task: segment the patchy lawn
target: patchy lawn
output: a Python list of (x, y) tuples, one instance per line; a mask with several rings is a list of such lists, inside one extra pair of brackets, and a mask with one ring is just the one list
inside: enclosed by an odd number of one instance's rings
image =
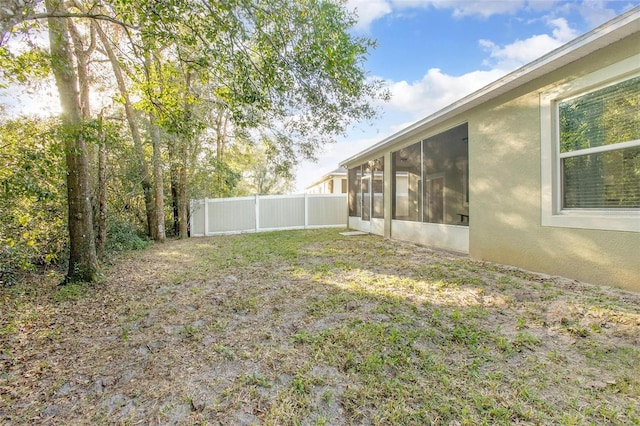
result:
[(640, 424), (640, 294), (532, 273), (373, 236), (342, 237), (333, 229), (216, 237), (172, 242), (122, 257), (108, 271), (103, 283), (93, 286), (55, 287), (60, 277), (41, 277), (41, 281), (0, 289), (0, 423), (21, 424), (366, 424)]

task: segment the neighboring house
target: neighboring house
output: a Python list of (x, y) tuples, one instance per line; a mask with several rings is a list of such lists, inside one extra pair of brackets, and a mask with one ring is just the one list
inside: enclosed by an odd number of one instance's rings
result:
[(316, 194), (347, 194), (347, 170), (343, 166), (325, 175), (317, 181), (306, 187), (307, 193)]
[(626, 13), (430, 116), (423, 119), (341, 163), (348, 168), (349, 202), (349, 227), (389, 237), (467, 253), (473, 258), (517, 266), (531, 270), (640, 291), (640, 6)]

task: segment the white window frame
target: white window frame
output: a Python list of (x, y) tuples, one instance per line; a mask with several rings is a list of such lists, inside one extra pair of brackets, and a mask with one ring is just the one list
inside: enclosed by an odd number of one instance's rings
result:
[[(620, 62), (611, 65), (589, 74), (564, 83), (540, 94), (541, 156), (541, 226), (605, 230), (640, 232), (640, 209), (562, 209), (562, 184), (560, 163), (562, 158), (574, 155), (574, 152), (560, 154), (558, 114), (558, 105), (561, 101), (576, 97), (609, 85), (617, 83), (640, 75), (640, 55), (635, 55)], [(580, 155), (605, 151), (612, 149), (607, 146), (580, 150)], [(640, 140), (617, 143), (615, 149), (640, 146)]]

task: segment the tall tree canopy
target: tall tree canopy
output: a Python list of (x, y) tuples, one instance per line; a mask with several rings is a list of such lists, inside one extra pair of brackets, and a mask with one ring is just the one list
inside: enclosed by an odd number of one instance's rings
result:
[[(363, 66), (369, 49), (374, 47), (373, 41), (352, 35), (348, 30), (355, 20), (340, 0), (230, 0), (220, 1), (164, 0), (93, 0), (12, 0), (0, 10), (0, 61), (15, 68), (19, 61), (42, 65), (42, 57), (48, 57), (48, 66), (55, 77), (62, 108), (62, 139), (65, 154), (69, 241), (68, 280), (94, 280), (98, 271), (93, 231), (95, 218), (104, 218), (105, 211), (96, 216), (97, 205), (107, 187), (103, 181), (107, 146), (87, 137), (87, 125), (104, 116), (90, 109), (91, 93), (99, 85), (103, 93), (111, 93), (118, 106), (110, 106), (110, 115), (127, 121), (134, 155), (132, 179), (143, 189), (147, 234), (159, 240), (164, 239), (164, 192), (170, 188), (176, 234), (186, 236), (189, 181), (203, 174), (193, 172), (196, 167), (207, 167), (228, 194), (229, 185), (236, 186), (244, 171), (232, 167), (250, 162), (230, 161), (227, 156), (244, 151), (229, 149), (236, 143), (255, 145), (263, 166), (251, 162), (253, 174), (288, 176), (299, 158), (313, 158), (319, 148), (344, 132), (352, 122), (374, 117), (374, 100), (388, 97), (378, 82), (369, 79)], [(20, 33), (48, 34), (48, 51), (44, 56), (35, 45), (12, 52), (10, 40)], [(33, 66), (34, 73), (42, 72), (42, 67)], [(170, 172), (166, 183), (163, 170)]]

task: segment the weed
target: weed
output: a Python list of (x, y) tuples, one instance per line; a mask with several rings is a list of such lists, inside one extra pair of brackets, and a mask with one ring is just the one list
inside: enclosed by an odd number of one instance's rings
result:
[(238, 314), (244, 315), (249, 314), (253, 314), (257, 313), (258, 309), (258, 304), (259, 300), (255, 297), (235, 297), (230, 299), (227, 303), (230, 307), (232, 311)]
[(10, 335), (16, 332), (17, 328), (16, 324), (14, 321), (10, 321), (10, 322), (0, 325), (0, 337), (4, 335)]
[(569, 333), (577, 337), (581, 337), (583, 338), (589, 336), (590, 333), (588, 329), (581, 327), (568, 327), (567, 330)]
[(199, 327), (195, 326), (191, 324), (188, 324), (183, 326), (180, 332), (181, 336), (186, 339), (191, 340), (200, 340), (203, 335), (203, 330)]
[(230, 360), (234, 358), (235, 358), (235, 351), (230, 347), (223, 344), (218, 344), (213, 345), (213, 350), (217, 353), (223, 356), (225, 359)]
[(228, 326), (228, 320), (226, 320), (218, 319), (207, 324), (206, 328), (211, 331), (217, 332), (221, 332), (225, 331)]
[(307, 332), (307, 331), (303, 330), (291, 336), (291, 339), (293, 343), (302, 344), (313, 344), (313, 343), (318, 341), (318, 337)]
[(124, 326), (126, 327), (122, 327), (121, 332), (121, 336), (122, 341), (126, 341), (125, 342), (129, 340), (130, 327), (128, 326)]
[(258, 372), (253, 372), (249, 375), (245, 376), (241, 376), (241, 381), (246, 385), (254, 386), (258, 386), (268, 388), (272, 387), (272, 382), (268, 380), (265, 376)]
[(519, 332), (516, 336), (512, 343), (515, 348), (519, 350), (522, 348), (533, 349), (541, 344), (541, 339), (529, 333), (525, 332)]
[(451, 332), (451, 340), (456, 343), (464, 345), (470, 348), (477, 346), (481, 340), (483, 340), (486, 334), (483, 330), (481, 330), (474, 326), (469, 324), (456, 324)]
[(526, 321), (527, 320), (523, 317), (518, 317), (517, 319), (516, 330), (522, 330), (528, 328)]
[(567, 356), (559, 351), (554, 349), (554, 350), (548, 353), (547, 352), (547, 357), (553, 362), (557, 364), (566, 364), (567, 362)]

